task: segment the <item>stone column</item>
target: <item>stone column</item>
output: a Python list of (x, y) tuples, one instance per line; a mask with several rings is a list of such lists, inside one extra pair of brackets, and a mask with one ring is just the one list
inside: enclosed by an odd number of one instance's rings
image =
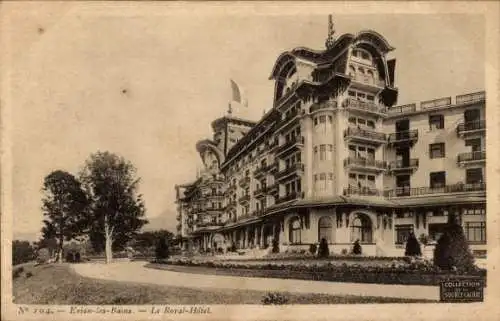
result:
[(244, 247), (247, 248), (249, 247), (249, 227), (246, 227), (245, 230), (245, 236)]
[(264, 230), (265, 224), (262, 224), (261, 228), (260, 239), (260, 243), (262, 248), (263, 248), (265, 243)]
[(257, 224), (254, 228), (254, 244), (257, 248), (258, 245), (260, 247), (259, 241), (260, 241), (259, 235), (258, 234), (259, 230), (257, 226)]

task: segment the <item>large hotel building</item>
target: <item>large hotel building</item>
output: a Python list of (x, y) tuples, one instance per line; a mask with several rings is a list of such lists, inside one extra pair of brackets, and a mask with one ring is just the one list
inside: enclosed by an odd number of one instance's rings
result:
[(273, 108), (257, 122), (235, 117), (230, 113), (212, 122), (213, 138), (201, 140), (195, 145), (204, 163), (204, 169), (193, 182), (177, 185), (177, 232), (182, 238), (184, 247), (196, 250), (226, 250), (234, 245), (239, 249), (267, 249), (275, 238), (282, 249), (305, 249), (325, 237), (333, 253), (351, 251), (354, 240), (359, 240), (366, 255), (389, 256), (404, 255), (404, 241), (412, 230), (418, 238), (436, 241), (445, 225), (449, 213), (456, 214), (474, 253), (486, 255), (485, 92), (474, 92), (401, 106), (396, 105), (398, 90), (394, 83), (395, 59), (387, 60), (387, 54), (394, 49), (383, 36), (373, 31), (362, 31), (355, 35), (345, 34), (335, 39), (330, 29), (324, 52), (301, 47), (282, 53), (276, 61), (270, 77), (275, 83)]

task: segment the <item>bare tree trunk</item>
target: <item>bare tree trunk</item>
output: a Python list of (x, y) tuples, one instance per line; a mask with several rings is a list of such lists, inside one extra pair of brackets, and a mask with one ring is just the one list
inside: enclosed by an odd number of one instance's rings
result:
[(112, 259), (112, 230), (110, 226), (109, 225), (108, 218), (109, 217), (105, 216), (105, 248), (106, 264), (111, 263)]

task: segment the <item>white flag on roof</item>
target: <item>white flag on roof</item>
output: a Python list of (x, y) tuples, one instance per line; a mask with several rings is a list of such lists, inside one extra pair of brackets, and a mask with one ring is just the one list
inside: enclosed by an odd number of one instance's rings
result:
[(248, 101), (246, 97), (245, 93), (242, 87), (236, 83), (233, 79), (230, 79), (231, 87), (231, 92), (232, 98), (231, 96), (232, 101), (236, 102), (243, 106), (248, 107)]

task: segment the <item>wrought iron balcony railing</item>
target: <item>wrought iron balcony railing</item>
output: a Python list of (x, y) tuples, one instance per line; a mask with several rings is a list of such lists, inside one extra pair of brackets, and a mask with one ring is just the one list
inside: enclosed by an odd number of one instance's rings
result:
[(472, 132), (481, 131), (486, 129), (486, 121), (484, 120), (474, 120), (476, 121), (472, 121), (464, 123), (460, 123), (457, 127), (456, 131), (458, 136), (461, 136), (468, 132)]
[(414, 143), (418, 140), (418, 131), (419, 130), (416, 129), (412, 130), (404, 131), (393, 133), (387, 135), (387, 140), (389, 145), (397, 145), (408, 144), (410, 145)]
[(369, 102), (357, 100), (352, 98), (349, 98), (344, 101), (343, 106), (344, 108), (348, 109), (352, 109), (359, 110), (371, 113), (380, 114), (386, 114), (386, 108), (384, 107), (379, 106), (373, 102)]
[(266, 193), (268, 189), (267, 186), (263, 185), (264, 186), (261, 186), (257, 189), (255, 190), (253, 194), (255, 197), (264, 196)]
[(458, 163), (461, 164), (469, 162), (484, 161), (486, 158), (486, 151), (478, 151), (474, 152), (462, 153), (458, 155), (457, 160)]
[(278, 180), (280, 180), (292, 174), (294, 174), (305, 171), (304, 170), (304, 164), (300, 163), (296, 163), (285, 169), (277, 173), (276, 178)]
[(279, 146), (276, 152), (277, 155), (282, 154), (286, 151), (290, 150), (294, 147), (296, 147), (300, 146), (304, 144), (304, 138), (301, 136), (295, 136), (295, 137), (285, 142), (283, 145)]
[(344, 138), (347, 139), (354, 139), (366, 141), (376, 143), (382, 144), (386, 142), (386, 134), (373, 131), (354, 127), (348, 127), (344, 132)]
[(251, 195), (247, 194), (242, 196), (238, 199), (239, 203), (245, 203), (249, 201), (250, 200), (250, 196)]
[(456, 96), (456, 104), (462, 104), (474, 102), (480, 102), (485, 100), (485, 91), (483, 91), (479, 92), (461, 95)]
[(386, 196), (390, 198), (390, 197), (411, 196), (418, 196), (434, 194), (458, 193), (467, 192), (486, 191), (486, 183), (476, 183), (468, 184), (458, 183), (460, 184), (438, 186), (430, 187), (424, 187), (412, 188), (408, 186), (404, 187), (399, 187), (392, 190), (386, 191)]
[(347, 167), (365, 168), (370, 169), (385, 170), (387, 167), (387, 162), (368, 158), (349, 157), (345, 159), (344, 160), (344, 166)]
[(405, 160), (401, 160), (393, 161), (389, 163), (388, 170), (393, 172), (396, 171), (413, 170), (419, 167), (419, 159), (410, 159), (406, 161)]
[(312, 113), (318, 110), (327, 109), (336, 109), (337, 107), (337, 102), (335, 101), (325, 101), (327, 102), (318, 103), (314, 103), (310, 108), (310, 113)]
[(367, 187), (355, 187), (351, 186), (347, 188), (345, 188), (343, 192), (345, 196), (355, 195), (366, 196), (383, 196), (383, 192), (375, 188)]
[(414, 112), (417, 110), (417, 106), (414, 102), (413, 104), (410, 104), (392, 107), (388, 108), (387, 111), (388, 115), (395, 115)]
[(304, 193), (303, 192), (299, 192), (295, 191), (290, 193), (289, 194), (282, 197), (278, 198), (276, 203), (278, 204), (293, 200), (302, 198), (304, 197)]

